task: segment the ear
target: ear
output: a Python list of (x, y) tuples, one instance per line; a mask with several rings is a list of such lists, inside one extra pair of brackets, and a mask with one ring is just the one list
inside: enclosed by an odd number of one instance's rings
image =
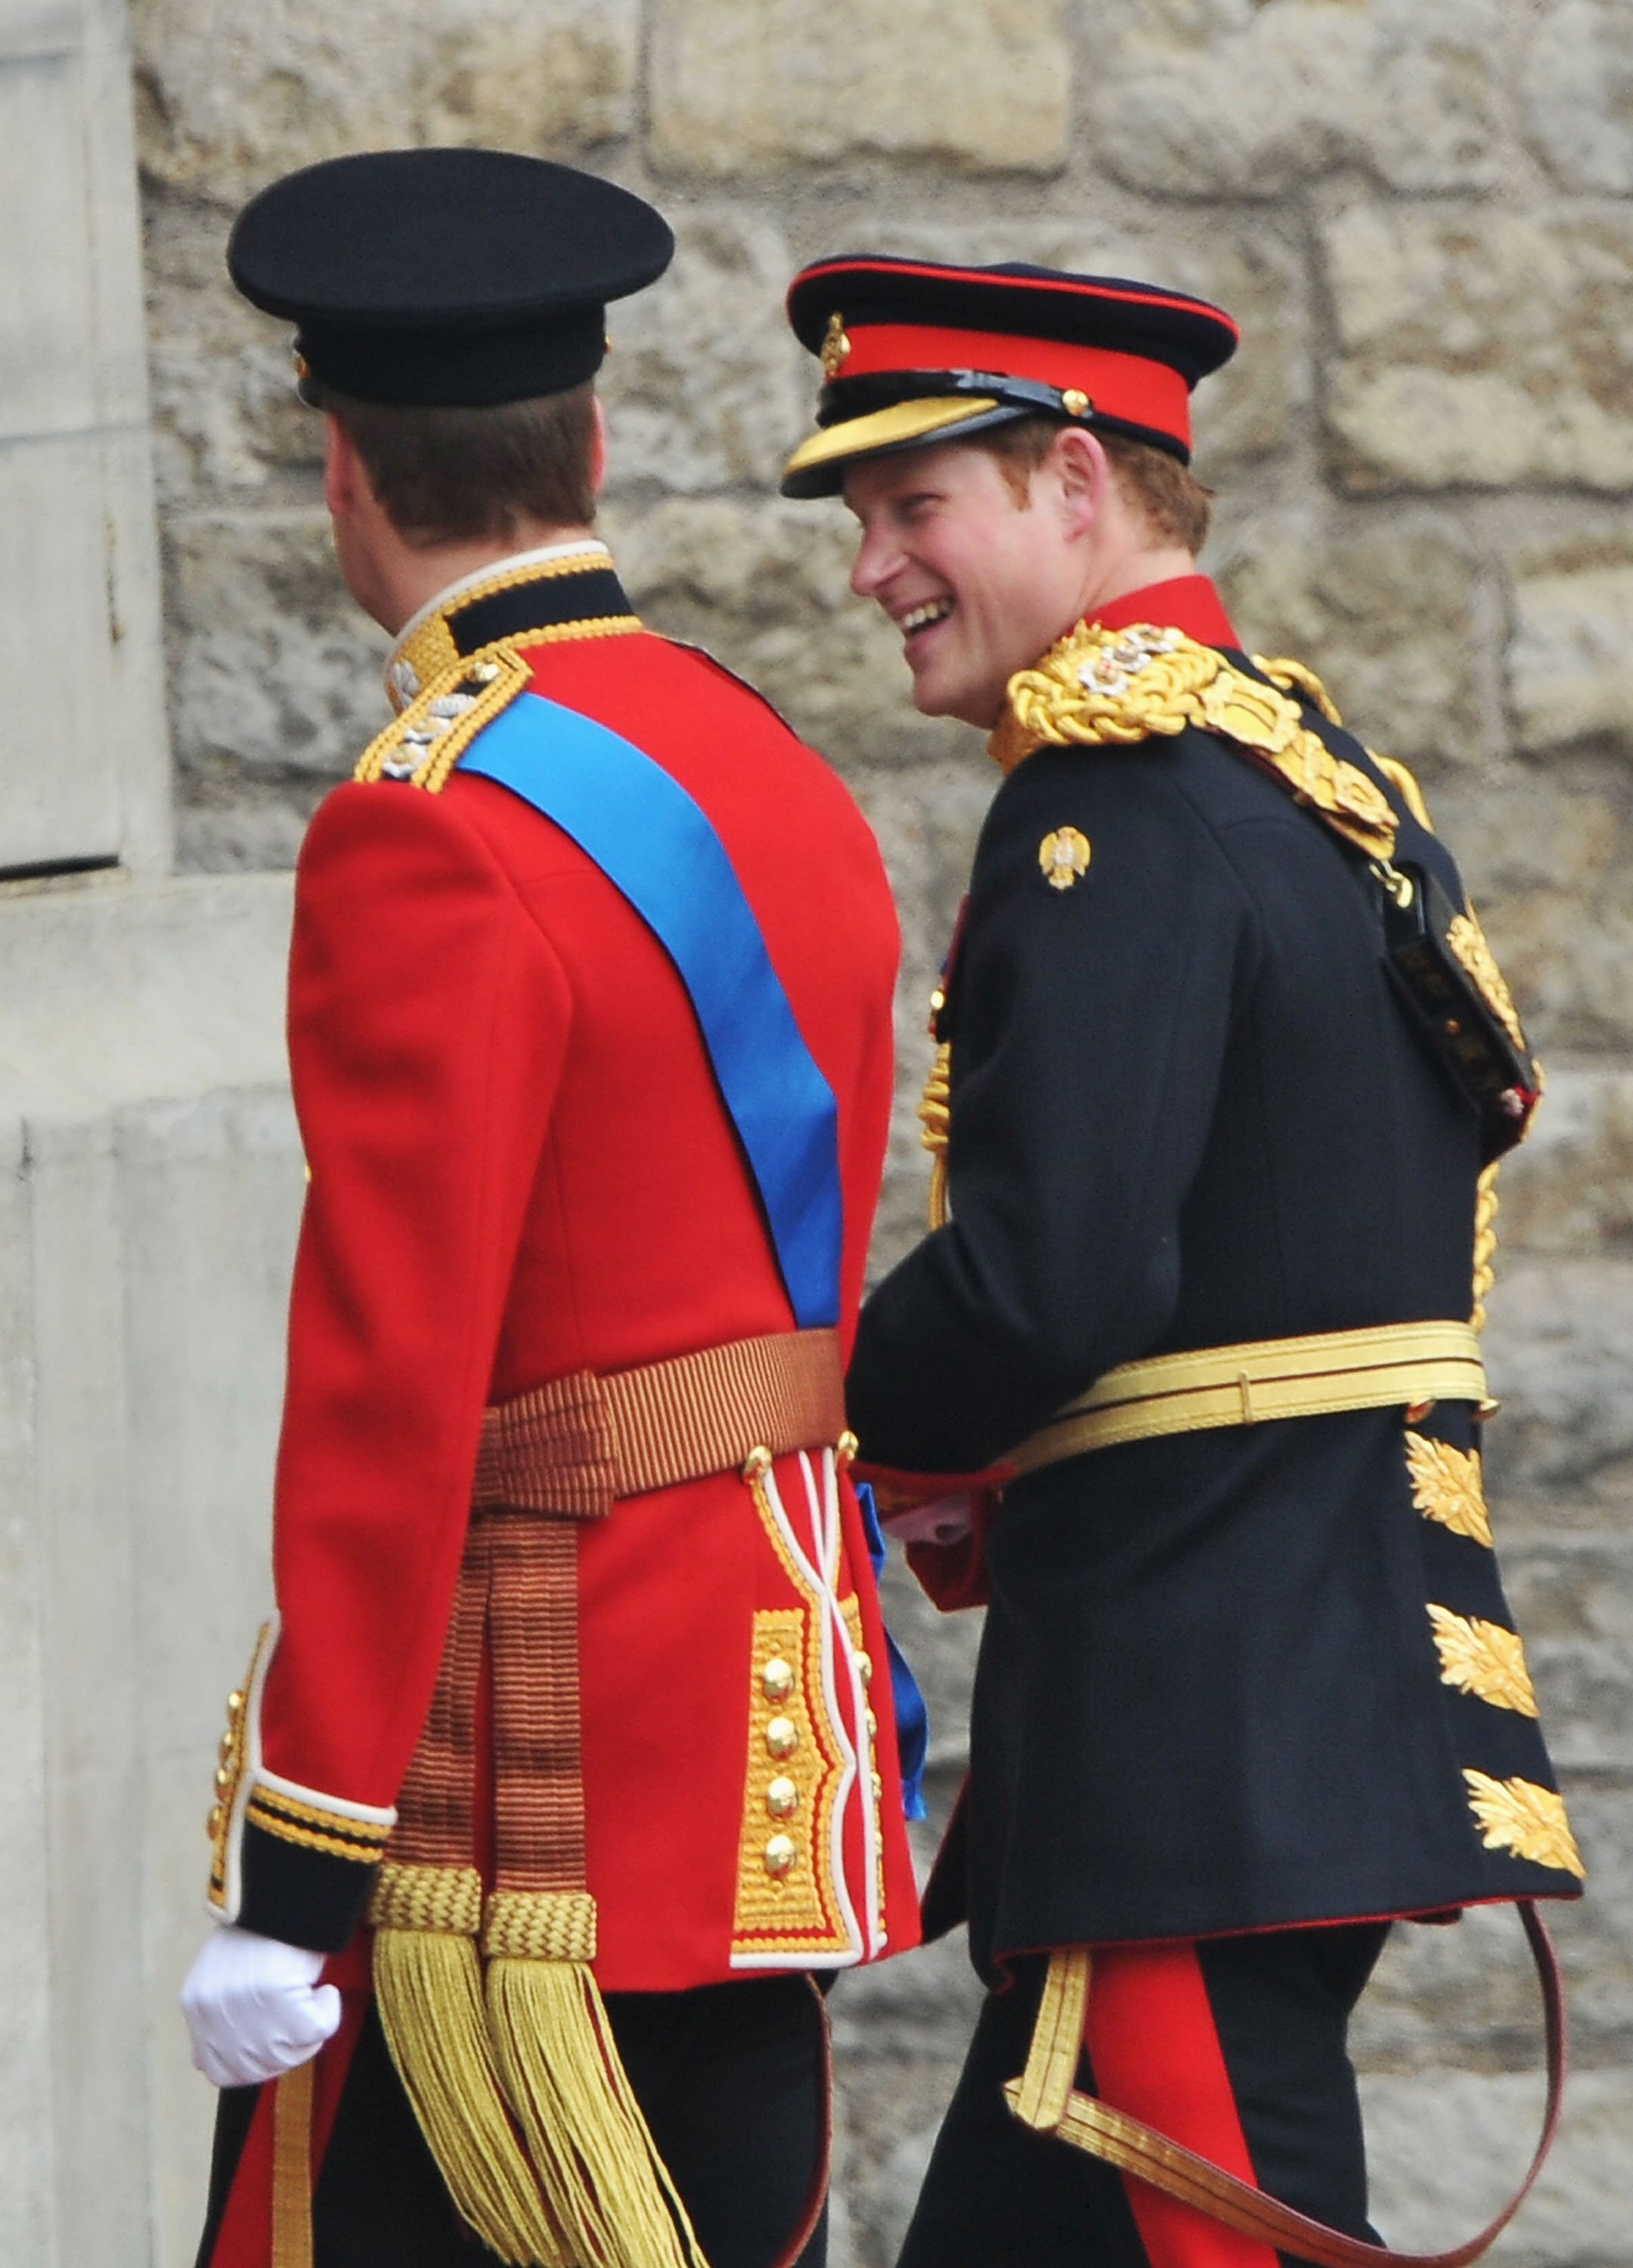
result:
[(607, 460), (608, 431), (607, 413), (600, 394), (592, 395), (593, 428), (592, 463), (592, 493), (599, 497), (605, 482)]
[(331, 412), (324, 412), (326, 443), (323, 501), (329, 512), (335, 519), (349, 519), (355, 515), (364, 474), (354, 444), (341, 422)]
[(1063, 532), (1073, 540), (1087, 534), (1102, 515), (1114, 477), (1103, 445), (1093, 433), (1080, 426), (1064, 426), (1056, 436), (1044, 463), (1053, 474), (1060, 501)]

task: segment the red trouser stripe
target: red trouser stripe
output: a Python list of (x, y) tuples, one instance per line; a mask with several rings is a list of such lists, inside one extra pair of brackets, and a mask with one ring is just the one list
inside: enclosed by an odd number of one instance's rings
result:
[[(1093, 1953), (1085, 2036), (1097, 2093), (1107, 2103), (1142, 2120), (1249, 2183), (1256, 2177), (1194, 1944), (1097, 1948)], [(1124, 2183), (1151, 2268), (1279, 2268), (1273, 2247), (1225, 2228), (1135, 2178)]]
[[(208, 2268), (269, 2268), (272, 2241), (273, 2134), (275, 2088), (261, 2087)], [(313, 2104), (312, 2159), (314, 2183), (331, 2134), (367, 2005), (367, 1995), (342, 1989), (342, 2019), (338, 2031), (319, 2053)]]

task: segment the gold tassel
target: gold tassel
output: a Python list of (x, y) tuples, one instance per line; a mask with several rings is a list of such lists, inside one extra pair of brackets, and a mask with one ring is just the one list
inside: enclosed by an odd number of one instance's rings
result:
[[(485, 1938), (489, 2025), (500, 2077), (526, 2140), (550, 2209), (565, 2232), (571, 2257), (589, 2268), (707, 2268), (683, 2205), (673, 2187), (623, 2069), (589, 1961), (593, 1953), (593, 1901), (586, 1895), (505, 1892), (490, 1899)], [(545, 1944), (570, 1946), (570, 1953), (541, 1955), (529, 1948)]]
[(475, 1932), (480, 1924), (482, 1885), (474, 1869), (386, 1865), (376, 1892), (370, 1918), (374, 1921), (373, 1979), (385, 2037), (410, 2103), (458, 2211), (489, 2248), (512, 2268), (573, 2268), (574, 2259), (551, 2219), (506, 2110), (486, 2025)]

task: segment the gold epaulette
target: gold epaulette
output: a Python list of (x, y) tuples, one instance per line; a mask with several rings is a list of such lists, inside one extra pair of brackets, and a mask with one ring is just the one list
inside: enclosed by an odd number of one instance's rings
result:
[[(1389, 799), (1363, 770), (1334, 754), (1304, 722), (1298, 704), (1286, 691), (1245, 674), (1219, 652), (1171, 628), (1142, 623), (1119, 631), (1083, 625), (1068, 635), (1033, 667), (1010, 680), (1004, 711), (992, 738), (991, 752), (1005, 773), (1041, 745), (1126, 745), (1197, 727), (1235, 742), (1282, 777), (1297, 799), (1313, 808), (1328, 825), (1373, 858), (1391, 858), (1398, 823)], [(1330, 719), (1336, 715), (1322, 688), (1299, 666), (1283, 661), (1269, 666), (1284, 684), (1298, 685)]]
[(439, 793), (462, 754), (479, 733), (529, 685), (532, 674), (511, 644), (503, 641), (484, 648), (478, 656), (463, 658), (436, 675), (364, 751), (355, 770), (354, 779), (359, 783), (392, 782)]

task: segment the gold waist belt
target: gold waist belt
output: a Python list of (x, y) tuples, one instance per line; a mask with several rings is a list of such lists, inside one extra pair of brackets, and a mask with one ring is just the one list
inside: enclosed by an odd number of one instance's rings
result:
[(1278, 1418), (1452, 1400), (1474, 1403), (1486, 1415), (1491, 1409), (1476, 1333), (1465, 1322), (1418, 1321), (1168, 1354), (1127, 1364), (1108, 1371), (1007, 1460), (1022, 1475), (1092, 1449), (1188, 1431), (1252, 1425)]
[(484, 1411), (474, 1493), (477, 1509), (506, 1506), (581, 1519), (604, 1516), (615, 1499), (740, 1468), (757, 1447), (774, 1454), (837, 1444), (846, 1425), (837, 1331), (818, 1328), (741, 1340), (615, 1373), (584, 1372), (556, 1380)]

